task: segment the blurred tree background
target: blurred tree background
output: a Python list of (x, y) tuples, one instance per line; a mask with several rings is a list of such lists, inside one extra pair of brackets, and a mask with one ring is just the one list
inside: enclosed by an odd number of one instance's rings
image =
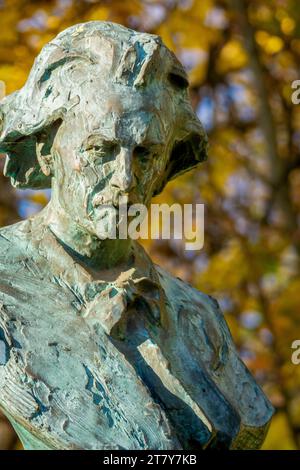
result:
[[(292, 82), (300, 78), (300, 0), (101, 0), (0, 0), (0, 78), (3, 82), (0, 93), (10, 93), (23, 86), (34, 59), (43, 45), (68, 26), (88, 20), (109, 20), (143, 31), (159, 34), (183, 63), (190, 76), (192, 102), (209, 135), (210, 145), (209, 160), (195, 170), (170, 183), (156, 202), (205, 203), (205, 246), (198, 252), (185, 251), (183, 241), (165, 241), (146, 242), (145, 246), (155, 261), (201, 290), (216, 297), (221, 305), (242, 358), (273, 403), (277, 411), (263, 449), (300, 449), (300, 367), (291, 363), (291, 343), (300, 336), (300, 106), (291, 104)], [(15, 191), (1, 174), (0, 179), (0, 225), (6, 225), (34, 214), (47, 202), (48, 192)], [(0, 417), (0, 448), (21, 448), (5, 420)]]

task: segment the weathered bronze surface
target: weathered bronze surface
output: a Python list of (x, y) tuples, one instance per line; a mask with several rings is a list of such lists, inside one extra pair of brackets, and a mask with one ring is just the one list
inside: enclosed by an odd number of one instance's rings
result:
[(30, 219), (0, 230), (0, 406), (14, 426), (27, 449), (150, 449), (259, 448), (264, 438), (274, 409), (237, 355), (230, 333), (216, 301), (155, 265), (136, 241), (103, 239), (103, 227), (109, 227), (120, 196), (127, 195), (130, 203), (150, 204), (152, 196), (159, 193), (169, 180), (190, 169), (206, 158), (206, 136), (189, 102), (187, 90), (188, 81), (183, 67), (157, 36), (136, 32), (115, 24), (103, 22), (90, 22), (67, 29), (45, 46), (35, 62), (25, 87), (1, 101), (0, 150), (7, 154), (5, 173), (17, 188), (52, 188), (51, 201), (43, 211)]

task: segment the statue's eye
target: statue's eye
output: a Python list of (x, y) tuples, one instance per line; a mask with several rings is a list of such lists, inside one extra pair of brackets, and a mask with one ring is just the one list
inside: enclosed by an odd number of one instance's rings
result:
[(92, 151), (98, 156), (110, 156), (115, 154), (116, 150), (116, 144), (108, 142), (105, 142), (105, 143), (94, 145), (93, 144)]
[(134, 150), (134, 156), (135, 156), (143, 162), (146, 162), (151, 156), (151, 152), (148, 148), (141, 146), (137, 146)]

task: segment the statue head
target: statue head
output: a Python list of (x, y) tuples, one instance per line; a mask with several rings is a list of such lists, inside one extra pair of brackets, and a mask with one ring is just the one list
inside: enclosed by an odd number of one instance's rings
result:
[(120, 196), (126, 195), (129, 203), (149, 203), (152, 197), (162, 191), (166, 183), (180, 174), (194, 167), (206, 157), (207, 139), (202, 127), (191, 106), (188, 95), (188, 80), (184, 69), (171, 51), (166, 48), (158, 36), (137, 32), (113, 23), (94, 21), (73, 26), (64, 31), (44, 47), (35, 62), (26, 83), (22, 89), (4, 98), (0, 104), (0, 150), (7, 154), (5, 172), (16, 188), (46, 188), (51, 187), (60, 206), (92, 232), (98, 209), (102, 204), (116, 206)]

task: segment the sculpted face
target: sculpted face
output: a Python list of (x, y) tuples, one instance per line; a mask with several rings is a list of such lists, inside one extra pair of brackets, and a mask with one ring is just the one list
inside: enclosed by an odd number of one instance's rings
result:
[(88, 108), (84, 114), (74, 115), (64, 121), (57, 133), (53, 147), (53, 179), (52, 190), (60, 205), (75, 221), (92, 234), (100, 237), (113, 222), (118, 213), (119, 201), (120, 197), (127, 197), (129, 206), (137, 203), (149, 205), (152, 197), (159, 186), (168, 160), (173, 139), (175, 114), (172, 106), (163, 107), (169, 95), (167, 91), (155, 97), (154, 105), (147, 93), (133, 93), (125, 98), (117, 92), (110, 92), (105, 98), (106, 105), (92, 114)]

